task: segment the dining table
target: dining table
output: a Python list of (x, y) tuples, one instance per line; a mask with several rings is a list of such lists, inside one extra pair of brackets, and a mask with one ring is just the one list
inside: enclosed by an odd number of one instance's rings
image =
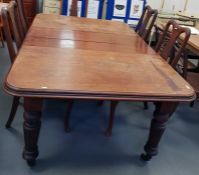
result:
[(143, 160), (149, 160), (154, 156), (158, 154), (158, 145), (166, 128), (166, 124), (180, 102), (186, 102), (193, 101), (196, 96), (194, 91), (190, 85), (133, 30), (127, 24), (117, 21), (104, 20), (73, 17), (51, 14), (38, 14), (35, 18), (30, 28), (15, 60), (4, 82), (4, 88), (7, 93), (24, 98), (24, 122), (23, 126), (24, 132), (24, 144), (23, 157), (30, 166), (34, 165), (39, 154), (38, 140), (41, 124), (42, 110), (42, 106), (44, 99), (71, 99), (135, 101), (141, 102), (145, 101), (154, 102), (155, 108), (149, 131), (149, 135), (144, 148), (144, 152), (141, 156)]

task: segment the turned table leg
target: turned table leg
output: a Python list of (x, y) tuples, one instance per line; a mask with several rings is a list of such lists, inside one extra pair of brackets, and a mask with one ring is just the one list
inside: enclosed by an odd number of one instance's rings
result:
[(25, 144), (23, 154), (23, 158), (27, 161), (28, 165), (32, 166), (33, 165), (35, 164), (35, 161), (39, 153), (37, 144), (38, 140), (41, 123), (41, 113), (42, 103), (42, 99), (36, 98), (24, 98), (24, 126), (23, 124), (24, 132), (24, 138)]
[(159, 103), (155, 103), (156, 108), (154, 112), (154, 117), (151, 122), (151, 126), (148, 140), (144, 148), (144, 149), (146, 153), (142, 154), (141, 156), (142, 160), (148, 161), (154, 156), (158, 154), (158, 146), (162, 136), (166, 128), (166, 124), (170, 117), (177, 107), (178, 103), (176, 102), (157, 102)]

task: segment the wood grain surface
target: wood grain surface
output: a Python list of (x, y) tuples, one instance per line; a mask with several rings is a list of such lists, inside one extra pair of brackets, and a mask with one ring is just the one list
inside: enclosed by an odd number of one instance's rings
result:
[(49, 15), (39, 14), (35, 19), (24, 42), (16, 60), (9, 73), (5, 83), (5, 89), (10, 93), (17, 96), (34, 97), (63, 98), (98, 99), (136, 100), (167, 101), (192, 101), (195, 97), (195, 93), (189, 84), (182, 78), (131, 29), (125, 24), (119, 22), (62, 16), (58, 15)]

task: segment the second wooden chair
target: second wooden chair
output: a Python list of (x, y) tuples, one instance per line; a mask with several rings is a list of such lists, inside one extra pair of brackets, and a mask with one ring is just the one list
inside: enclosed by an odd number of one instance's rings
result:
[[(7, 44), (8, 51), (9, 51), (11, 65), (13, 63), (21, 46), (25, 36), (24, 30), (22, 27), (22, 21), (20, 17), (19, 10), (16, 2), (15, 1), (11, 1), (7, 7), (2, 9), (2, 16), (3, 26), (5, 37)], [(10, 127), (13, 120), (15, 116), (19, 103), (19, 97), (14, 96), (10, 113), (6, 126), (8, 128)], [(14, 37), (14, 41), (16, 42), (13, 42), (12, 36)], [(15, 46), (16, 44), (16, 48)]]
[(28, 30), (28, 26), (27, 19), (25, 17), (25, 13), (23, 4), (22, 0), (15, 0), (17, 4), (18, 8), (19, 18), (20, 16), (20, 21), (22, 26), (23, 34), (24, 38), (26, 35)]
[(149, 36), (151, 32), (152, 27), (153, 27), (158, 14), (158, 11), (156, 9), (152, 9), (149, 5), (145, 7), (141, 17), (139, 21), (137, 26), (136, 26), (135, 30), (140, 36), (142, 38), (147, 42), (149, 38)]

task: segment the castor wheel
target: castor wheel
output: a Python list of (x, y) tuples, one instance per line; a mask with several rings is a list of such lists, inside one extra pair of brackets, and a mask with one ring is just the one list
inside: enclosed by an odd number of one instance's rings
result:
[(27, 164), (31, 167), (34, 166), (36, 161), (34, 160), (27, 160)]
[(150, 161), (152, 157), (151, 155), (146, 154), (142, 153), (144, 154), (140, 154), (142, 155), (140, 156), (141, 160), (146, 161)]

